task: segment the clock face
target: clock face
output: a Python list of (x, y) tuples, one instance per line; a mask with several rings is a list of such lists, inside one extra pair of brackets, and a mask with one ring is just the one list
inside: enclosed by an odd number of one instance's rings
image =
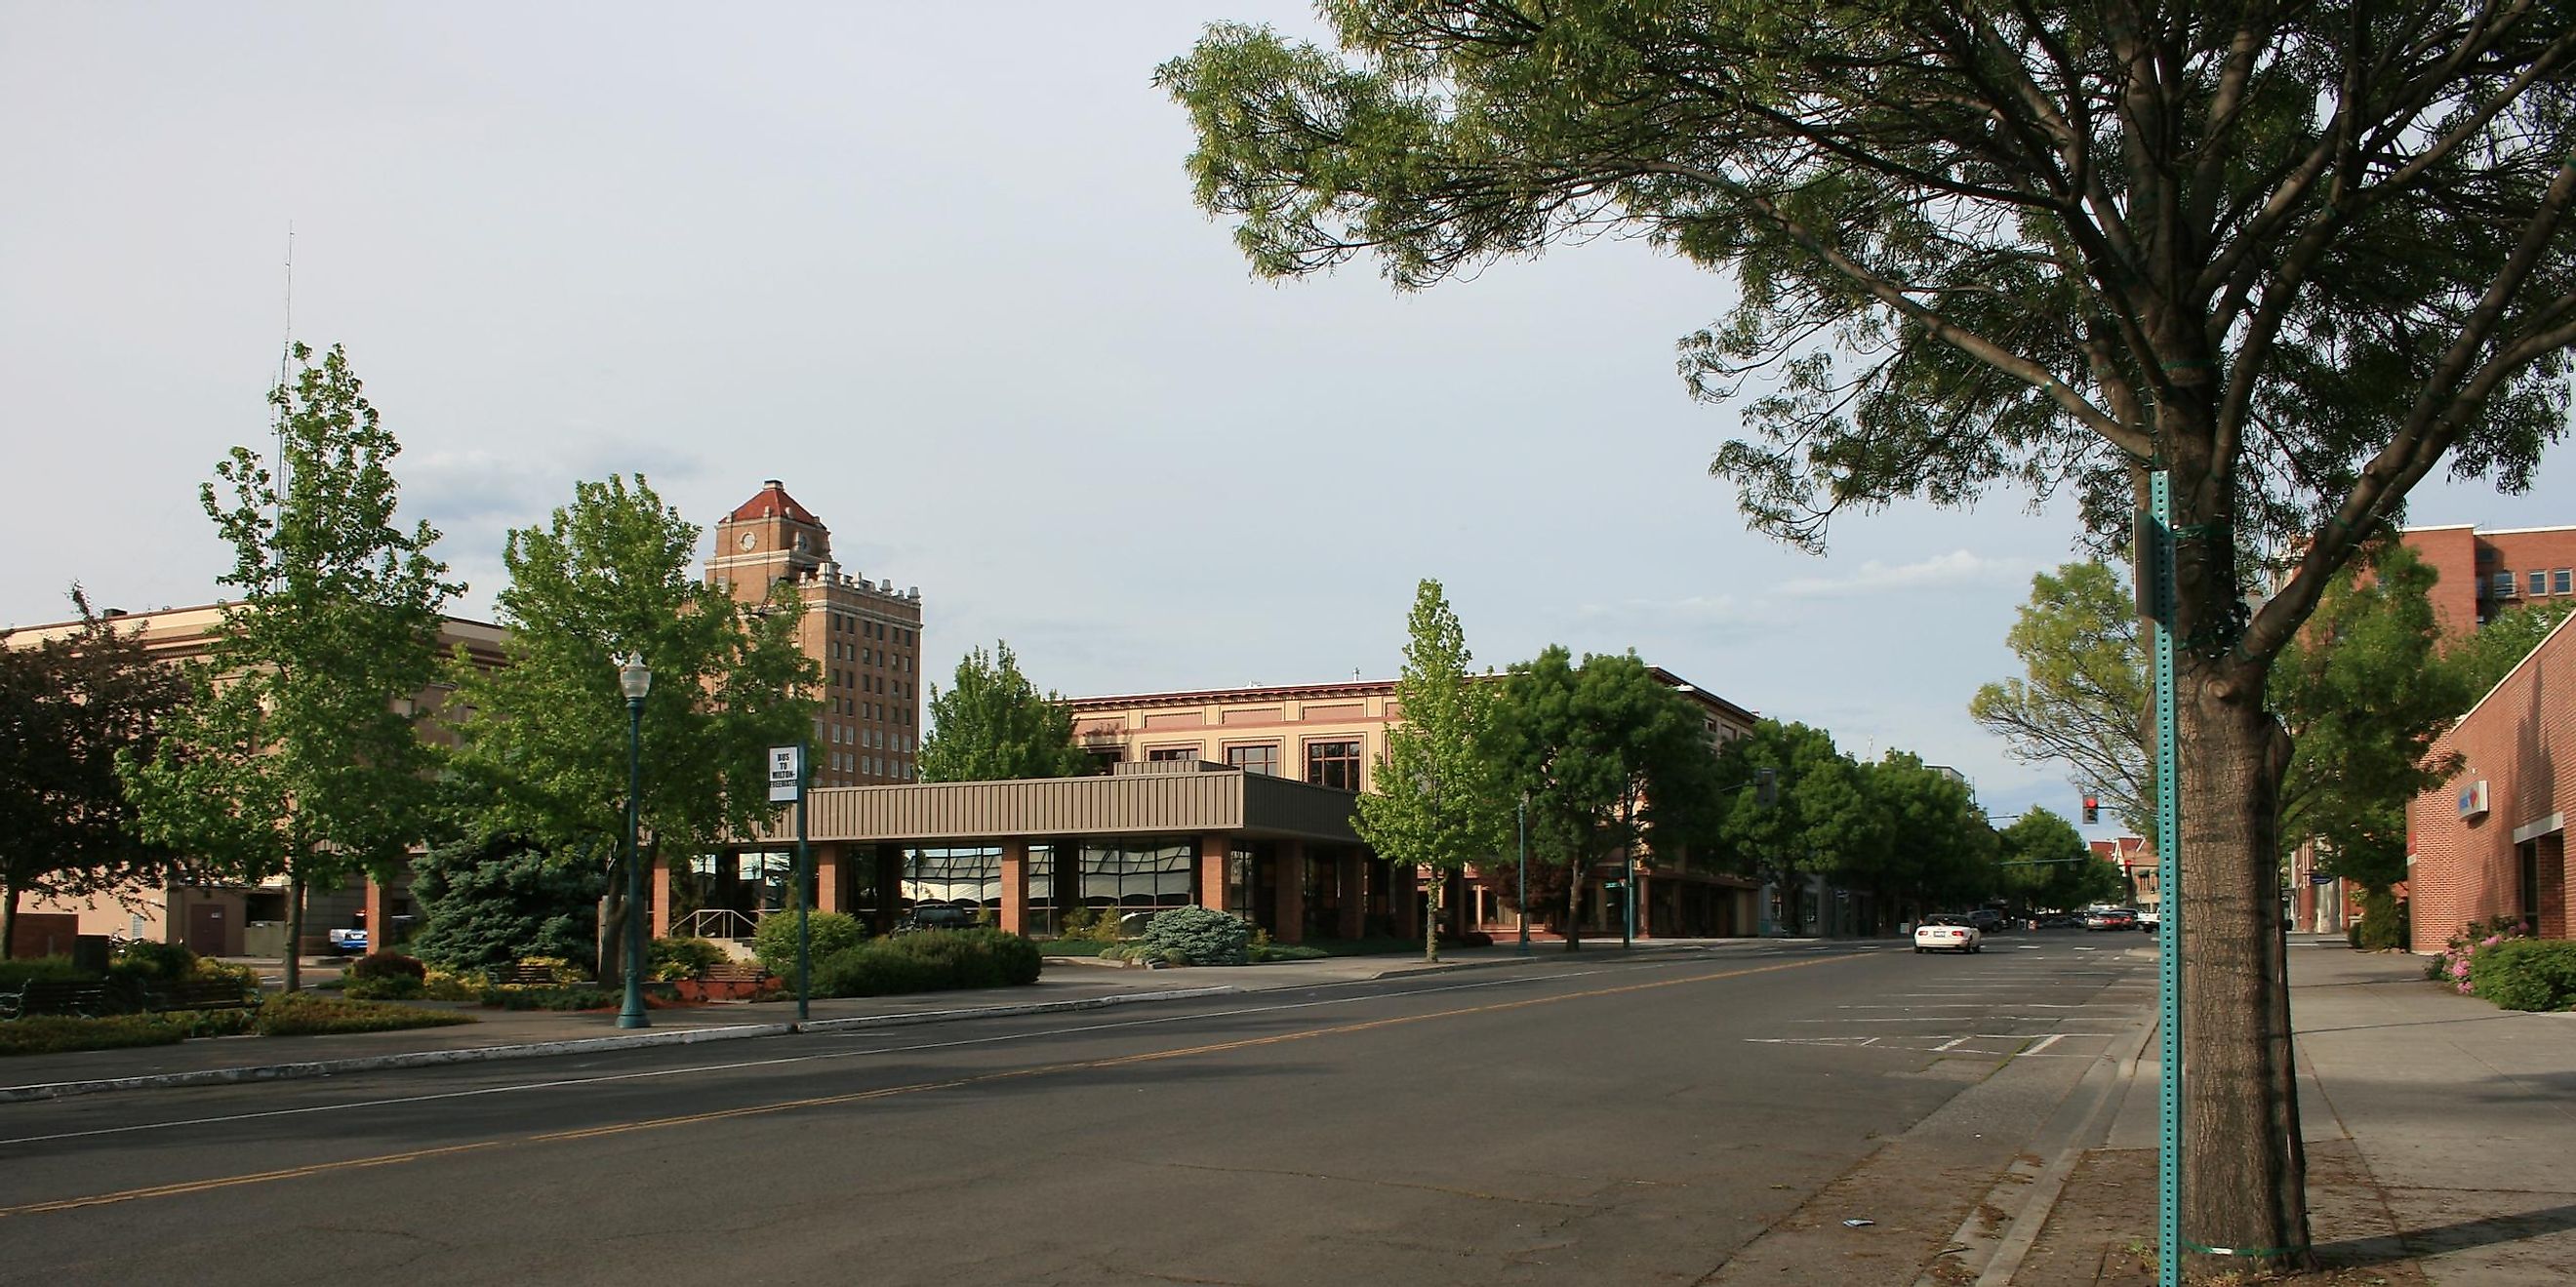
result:
[(758, 538), (756, 533), (751, 531), (743, 531), (738, 540), (738, 547), (746, 552), (756, 547)]

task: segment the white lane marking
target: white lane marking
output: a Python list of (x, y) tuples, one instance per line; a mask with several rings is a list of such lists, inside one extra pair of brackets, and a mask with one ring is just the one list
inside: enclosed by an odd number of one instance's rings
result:
[(2015, 1057), (2027, 1057), (2039, 1054), (2063, 1039), (2066, 1034), (2051, 1034), (2026, 1050), (2018, 1053)]
[[(1491, 987), (1532, 980), (1530, 975), (1510, 978), (1446, 984), (1398, 992), (1332, 998), (1269, 1006), (1252, 1006), (1194, 1014), (1111, 1021), (1037, 1031), (856, 1050), (846, 1050), (632, 1072), (544, 1080), (462, 1090), (154, 1122), (0, 1139), (0, 1147), (187, 1127), (433, 1102), (483, 1096), (742, 1070), (901, 1053), (916, 1053), (1173, 1023), (1193, 1019), (1209, 1019), (1307, 1009)], [(1615, 966), (1548, 976), (1555, 978), (1577, 978), (1610, 972)]]
[[(1986, 1003), (1972, 1002), (1933, 1002), (1914, 1005), (1886, 1004), (1838, 1004), (1837, 1009), (1856, 1009), (1871, 1010), (1894, 1009), (1904, 1010), (1946, 1008), (1977, 1008)], [(2009, 1004), (2023, 1008), (2056, 1009), (2074, 1009), (2108, 1007), (2110, 1003), (2051, 1003), (2016, 1000)]]
[(1937, 1052), (1948, 1051), (1972, 1039), (1972, 1037), (1962, 1036), (1947, 1041), (1932, 1048)]

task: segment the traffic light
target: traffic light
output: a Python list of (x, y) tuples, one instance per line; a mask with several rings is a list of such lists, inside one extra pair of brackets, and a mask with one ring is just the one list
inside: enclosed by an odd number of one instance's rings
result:
[(1763, 806), (1772, 806), (1778, 802), (1777, 771), (1772, 768), (1757, 768), (1755, 782), (1757, 802)]
[(2099, 820), (2099, 804), (2098, 797), (2090, 792), (2082, 797), (2082, 819), (2085, 824), (2097, 824)]

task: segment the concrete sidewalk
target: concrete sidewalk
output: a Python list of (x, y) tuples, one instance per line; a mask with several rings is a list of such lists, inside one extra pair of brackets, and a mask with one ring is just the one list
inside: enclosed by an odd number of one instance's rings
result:
[[(673, 1007), (652, 1010), (649, 1030), (619, 1030), (612, 1012), (505, 1011), (463, 1003), (415, 1003), (473, 1015), (474, 1024), (393, 1032), (286, 1038), (241, 1037), (193, 1040), (169, 1046), (18, 1056), (0, 1065), (0, 1104), (104, 1092), (310, 1077), (442, 1064), (583, 1054), (623, 1048), (786, 1035), (798, 1030), (794, 1001)], [(1658, 940), (1624, 952), (1615, 942), (1568, 954), (1551, 943), (1522, 958), (1511, 946), (1445, 949), (1437, 966), (1401, 956), (1336, 957), (1244, 967), (1120, 968), (1084, 958), (1049, 958), (1041, 980), (1030, 986), (888, 997), (815, 1000), (805, 1029), (823, 1031), (1089, 1009), (1239, 992), (1268, 991), (1525, 963), (1569, 969), (1639, 957), (1763, 946), (1755, 940)]]
[[(2385, 1282), (2490, 1287), (2564, 1283), (2576, 1261), (2576, 1015), (2508, 1012), (2425, 981), (2422, 957), (2352, 952), (2337, 941), (2300, 939), (2292, 951), (2292, 983), (2313, 1237), (2326, 1282)], [(2148, 1258), (2156, 1233), (2157, 1047), (2149, 1041), (2106, 1137), (2083, 1152), (2054, 1210), (2025, 1216), (2046, 1221), (2030, 1255), (2007, 1281), (2030, 1287), (2153, 1280)]]

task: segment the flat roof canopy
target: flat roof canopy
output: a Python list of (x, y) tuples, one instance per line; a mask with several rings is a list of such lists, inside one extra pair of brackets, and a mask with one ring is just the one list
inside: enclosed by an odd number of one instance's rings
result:
[[(889, 842), (1222, 833), (1351, 845), (1363, 843), (1352, 826), (1356, 794), (1206, 762), (1166, 761), (1129, 765), (1110, 776), (811, 789), (807, 836), (814, 842)], [(794, 837), (793, 812), (783, 812), (759, 839), (775, 841)]]

